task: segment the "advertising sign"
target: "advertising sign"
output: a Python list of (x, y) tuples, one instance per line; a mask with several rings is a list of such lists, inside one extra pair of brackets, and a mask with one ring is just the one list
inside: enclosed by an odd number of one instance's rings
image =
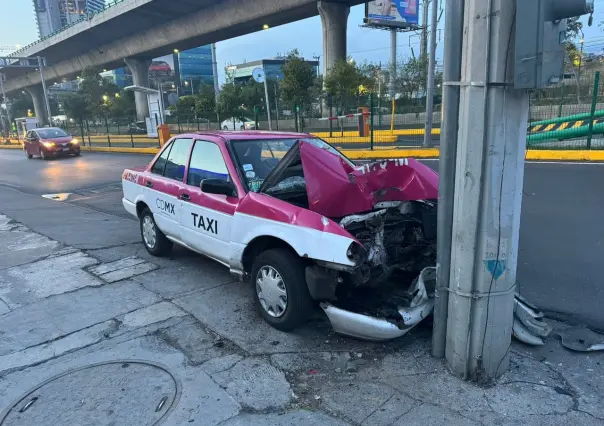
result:
[(365, 23), (373, 25), (380, 26), (404, 28), (418, 26), (418, 0), (374, 0), (366, 3), (366, 12)]

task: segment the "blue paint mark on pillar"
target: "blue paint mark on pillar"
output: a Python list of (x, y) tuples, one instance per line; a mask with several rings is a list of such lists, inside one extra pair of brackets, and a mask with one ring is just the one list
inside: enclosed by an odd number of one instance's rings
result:
[(491, 274), (495, 280), (498, 280), (505, 271), (506, 269), (506, 260), (484, 260), (484, 264)]

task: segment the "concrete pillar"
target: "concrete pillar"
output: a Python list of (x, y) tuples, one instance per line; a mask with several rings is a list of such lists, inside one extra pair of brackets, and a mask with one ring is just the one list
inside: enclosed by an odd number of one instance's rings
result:
[[(136, 58), (125, 58), (124, 60), (126, 64), (131, 71), (133, 78), (133, 84), (142, 87), (149, 87), (149, 78), (148, 71), (152, 60)], [(135, 100), (137, 116), (137, 121), (144, 121), (149, 115), (149, 110), (147, 96), (145, 93), (135, 92)]]
[(322, 0), (317, 3), (319, 13), (321, 17), (323, 32), (323, 55), (324, 59), (323, 66), (323, 75), (325, 76), (327, 72), (337, 61), (346, 59), (346, 47), (347, 23), (350, 7), (342, 3), (334, 3)]
[(43, 89), (41, 84), (32, 86), (26, 87), (27, 92), (29, 93), (32, 98), (34, 109), (35, 115), (38, 121), (38, 126), (42, 127), (50, 124), (48, 121), (48, 117)]

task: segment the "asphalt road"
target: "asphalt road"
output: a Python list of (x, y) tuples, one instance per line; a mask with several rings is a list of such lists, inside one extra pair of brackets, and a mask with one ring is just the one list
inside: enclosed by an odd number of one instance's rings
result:
[[(604, 181), (604, 164), (527, 163), (526, 167), (520, 238), (518, 280), (522, 294), (552, 316), (604, 329), (604, 310), (600, 307), (604, 300), (604, 289), (600, 274), (604, 250), (604, 199), (597, 189), (600, 182)], [(84, 153), (81, 157), (44, 161), (37, 159), (28, 160), (21, 150), (0, 150), (0, 184), (36, 196), (53, 193), (71, 192), (70, 202), (116, 216), (127, 217), (121, 205), (120, 177), (124, 168), (146, 165), (151, 156), (129, 154)], [(19, 212), (20, 196), (15, 196), (8, 201), (9, 206), (0, 205), (0, 212)], [(102, 237), (96, 227), (83, 224), (76, 232), (88, 234), (93, 239)], [(52, 235), (57, 230), (43, 228), (57, 226), (55, 220), (40, 220), (41, 228), (36, 231)], [(69, 220), (61, 220), (62, 232), (69, 232)], [(29, 202), (23, 201), (22, 210), (32, 209), (31, 198)], [(24, 212), (31, 220), (35, 219), (36, 212)], [(437, 169), (438, 161), (429, 161), (429, 165)], [(79, 239), (86, 239), (88, 235), (78, 235)]]

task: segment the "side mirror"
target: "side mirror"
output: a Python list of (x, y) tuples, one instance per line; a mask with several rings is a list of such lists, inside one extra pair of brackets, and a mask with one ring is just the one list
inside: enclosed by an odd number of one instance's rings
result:
[(232, 183), (219, 179), (202, 179), (200, 186), (201, 191), (206, 193), (213, 194), (225, 195), (231, 197), (237, 196), (236, 188)]

